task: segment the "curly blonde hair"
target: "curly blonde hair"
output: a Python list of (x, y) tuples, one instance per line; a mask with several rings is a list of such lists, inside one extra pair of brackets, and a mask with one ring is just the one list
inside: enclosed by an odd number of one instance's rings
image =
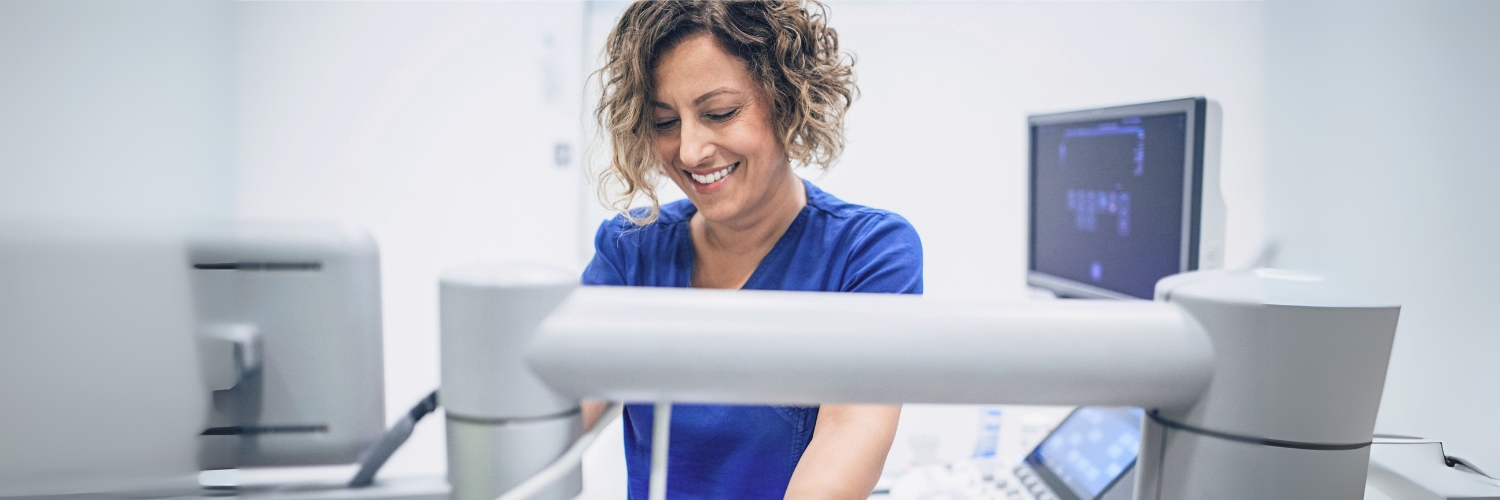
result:
[[(773, 127), (791, 161), (796, 165), (830, 168), (844, 148), (844, 118), (857, 93), (852, 55), (839, 53), (837, 32), (826, 25), (826, 7), (816, 0), (640, 0), (628, 7), (606, 41), (604, 66), (597, 72), (603, 92), (594, 116), (610, 143), (610, 165), (600, 175), (598, 194), (602, 203), (640, 225), (652, 223), (661, 209), (654, 187), (662, 174), (660, 162), (652, 145), (654, 138), (650, 109), (654, 93), (653, 70), (659, 57), (691, 35), (712, 34), (722, 48), (743, 62), (773, 106)], [(641, 195), (652, 201), (649, 213), (631, 213), (629, 207)]]

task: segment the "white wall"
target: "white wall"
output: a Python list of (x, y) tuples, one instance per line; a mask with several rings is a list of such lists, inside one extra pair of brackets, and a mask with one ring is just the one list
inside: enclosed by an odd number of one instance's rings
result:
[(0, 218), (155, 219), (226, 218), (233, 213), (233, 9), (231, 1), (185, 1), (119, 2), (104, 0), (13, 0), (0, 3)]
[(1400, 1), (1369, 3), (1306, 1), (1274, 4), (1268, 12), (1271, 114), (1268, 232), (1283, 247), (1277, 266), (1326, 273), (1344, 282), (1351, 291), (1368, 293), (1403, 305), (1376, 431), (1443, 439), (1446, 451), (1473, 461), (1492, 474), (1500, 465), (1500, 429), (1495, 426), (1500, 403), (1493, 390), (1500, 373), (1495, 357), (1500, 349), (1500, 266), (1500, 235), (1490, 213), (1500, 181), (1500, 120), (1500, 28), (1500, 3)]
[[(340, 218), (361, 224), (373, 232), (382, 252), (387, 418), (395, 419), (438, 385), (437, 277), (444, 268), (480, 261), (534, 260), (576, 265), (580, 174), (577, 158), (581, 86), (580, 39), (583, 4), (576, 2), (239, 2), (238, 215), (245, 217), (296, 218)], [(388, 466), (387, 475), (439, 473), (444, 469), (441, 417), (427, 419)], [(558, 143), (572, 149), (571, 158), (559, 167), (554, 153)]]

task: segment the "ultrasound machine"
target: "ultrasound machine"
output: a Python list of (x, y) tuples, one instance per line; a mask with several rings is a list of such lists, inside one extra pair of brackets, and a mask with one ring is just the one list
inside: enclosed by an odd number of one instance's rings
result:
[[(1217, 102), (1200, 97), (1160, 102), (1030, 116), (1030, 220), (1028, 284), (1062, 297), (1152, 300), (1155, 284), (1164, 277), (1193, 270), (1222, 268), (1223, 260), (1225, 206), (1218, 186), (1220, 109)], [(1009, 497), (1042, 500), (1082, 500), (1130, 498), (1129, 478), (1139, 450), (1143, 412), (1137, 408), (1082, 408), (1075, 409), (1055, 430), (1010, 471), (1012, 481), (996, 481)]]
[[(1158, 280), (1178, 273), (1223, 267), (1224, 203), (1218, 186), (1219, 108), (1216, 102), (1200, 97), (1158, 102), (1029, 116), (1030, 177), (1028, 285), (1050, 297), (1087, 299), (1151, 300)], [(891, 496), (902, 499), (1112, 500), (1131, 498), (1134, 466), (1140, 447), (1143, 412), (1140, 408), (1079, 407), (1022, 459), (1011, 465), (969, 460), (915, 473), (927, 476), (896, 485)]]

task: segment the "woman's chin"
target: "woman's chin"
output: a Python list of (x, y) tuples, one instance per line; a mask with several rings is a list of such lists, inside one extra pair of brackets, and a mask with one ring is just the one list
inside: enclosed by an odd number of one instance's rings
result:
[(739, 211), (737, 205), (728, 200), (715, 196), (713, 197), (693, 197), (693, 201), (698, 212), (705, 220), (713, 222), (723, 222), (734, 219)]
[(686, 193), (701, 213), (713, 220), (718, 219), (709, 215), (720, 215), (729, 216), (735, 210), (729, 207), (735, 204), (737, 186), (733, 185), (732, 179), (726, 178), (714, 183), (705, 185), (692, 182), (693, 191)]

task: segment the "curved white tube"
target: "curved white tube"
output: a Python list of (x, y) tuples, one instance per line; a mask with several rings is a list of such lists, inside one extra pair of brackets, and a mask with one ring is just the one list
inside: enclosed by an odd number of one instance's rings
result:
[(622, 414), (623, 404), (616, 402), (610, 404), (590, 430), (579, 438), (559, 457), (539, 472), (498, 497), (497, 500), (525, 500), (533, 497), (557, 481), (565, 477), (581, 464), (582, 456), (587, 449), (610, 423)]
[(664, 401), (718, 403), (815, 404), (839, 402), (882, 403), (992, 403), (1133, 406), (1181, 409), (1194, 402), (1213, 376), (1214, 348), (1197, 322), (1173, 303), (1134, 301), (960, 301), (911, 296), (877, 294), (651, 288), (583, 287), (574, 290), (540, 326), (529, 344), (527, 362), (537, 376), (563, 397), (631, 401)]

